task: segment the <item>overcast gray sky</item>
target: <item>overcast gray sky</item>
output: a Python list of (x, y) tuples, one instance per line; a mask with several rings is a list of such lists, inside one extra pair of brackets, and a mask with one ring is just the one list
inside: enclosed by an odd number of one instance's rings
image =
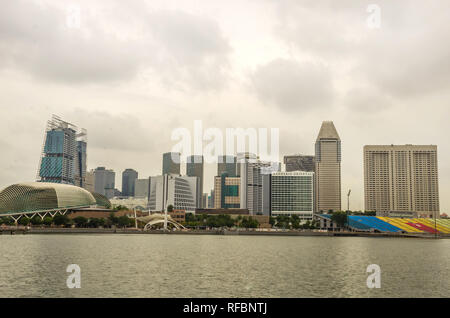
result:
[[(372, 1), (329, 0), (169, 1), (117, 1), (5, 0), (0, 11), (0, 188), (16, 182), (35, 180), (46, 122), (54, 113), (88, 131), (88, 169), (103, 166), (116, 170), (116, 184), (119, 189), (124, 168), (135, 168), (141, 177), (160, 174), (162, 153), (172, 149), (171, 131), (179, 126), (192, 129), (194, 119), (202, 120), (205, 127), (280, 128), (280, 155), (299, 153), (313, 154), (315, 139), (323, 120), (333, 120), (342, 140), (342, 186), (344, 203), (347, 189), (352, 188), (351, 209), (363, 209), (363, 144), (437, 144), (438, 148), (441, 212), (449, 211), (450, 204), (450, 163), (449, 122), (450, 44), (449, 1)], [(381, 10), (381, 28), (368, 28), (366, 7), (374, 2)], [(205, 191), (211, 189), (216, 166), (206, 168)], [(79, 28), (74, 15), (74, 3), (81, 9)]]

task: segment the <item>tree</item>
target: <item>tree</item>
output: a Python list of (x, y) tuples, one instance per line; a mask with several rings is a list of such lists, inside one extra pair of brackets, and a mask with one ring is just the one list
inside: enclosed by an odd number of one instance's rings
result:
[(242, 220), (241, 225), (241, 227), (248, 228), (257, 228), (259, 224), (259, 222), (251, 217), (247, 218), (245, 216)]
[(174, 208), (173, 205), (168, 205), (167, 210), (167, 212), (173, 212)]
[(117, 225), (118, 223), (118, 216), (117, 218), (113, 212), (111, 212), (108, 218), (108, 221), (109, 219), (111, 225)]
[(86, 227), (88, 223), (88, 219), (82, 216), (78, 216), (74, 218), (73, 221), (75, 223), (76, 227), (80, 228), (82, 227)]
[(55, 215), (53, 218), (53, 223), (58, 226), (69, 224), (70, 222), (69, 217), (68, 219), (67, 215), (62, 215), (58, 214), (60, 215)]
[(118, 225), (121, 227), (128, 227), (130, 224), (130, 220), (132, 220), (128, 217), (124, 215), (125, 216), (122, 216), (118, 217)]
[(49, 226), (53, 223), (53, 218), (49, 216), (45, 216), (47, 217), (44, 217), (43, 222), (44, 225)]
[(347, 224), (347, 217), (348, 219), (347, 213), (342, 211), (337, 211), (339, 212), (334, 212), (331, 217), (331, 219), (337, 226), (342, 228), (343, 227)]
[(18, 224), (25, 226), (27, 226), (29, 223), (30, 221), (31, 220), (25, 217), (21, 217), (18, 222)]
[(41, 218), (37, 215), (35, 215), (30, 221), (32, 225), (41, 225), (43, 223)]

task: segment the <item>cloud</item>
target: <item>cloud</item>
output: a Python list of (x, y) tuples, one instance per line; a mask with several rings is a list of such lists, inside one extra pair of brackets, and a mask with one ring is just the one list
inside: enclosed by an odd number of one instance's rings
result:
[(108, 10), (102, 9), (92, 12), (81, 7), (80, 23), (79, 27), (69, 27), (68, 20), (71, 14), (67, 7), (48, 4), (44, 5), (19, 0), (5, 3), (0, 13), (0, 56), (7, 60), (2, 65), (24, 70), (36, 78), (71, 84), (80, 83), (96, 83), (116, 81), (128, 81), (136, 77), (139, 72), (149, 72), (171, 87), (214, 89), (220, 88), (226, 80), (226, 70), (228, 66), (228, 55), (231, 49), (216, 22), (205, 17), (180, 11), (155, 10), (151, 11), (143, 5), (135, 5), (127, 9), (128, 20), (116, 19), (122, 11), (120, 6), (112, 4)]
[(293, 60), (283, 59), (275, 59), (268, 63), (257, 68), (251, 76), (251, 79), (256, 93), (260, 100), (266, 103), (273, 103), (282, 110), (286, 112), (311, 110), (315, 108), (323, 108), (331, 105), (333, 93), (333, 87), (329, 71), (324, 65), (305, 62), (300, 63)]

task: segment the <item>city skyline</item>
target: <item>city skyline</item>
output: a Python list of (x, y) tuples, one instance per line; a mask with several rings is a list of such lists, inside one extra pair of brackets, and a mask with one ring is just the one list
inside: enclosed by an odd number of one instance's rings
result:
[[(340, 6), (324, 1), (298, 3), (292, 2), (230, 3), (217, 10), (218, 1), (199, 4), (187, 0), (174, 9), (169, 3), (155, 1), (150, 4), (108, 4), (92, 1), (87, 9), (84, 2), (80, 3), (82, 17), (79, 29), (66, 26), (68, 1), (47, 1), (44, 8), (34, 2), (17, 1), (4, 7), (0, 14), (9, 27), (0, 29), (4, 42), (0, 67), (3, 92), (0, 116), (6, 119), (0, 127), (0, 146), (5, 150), (0, 161), (0, 188), (21, 181), (34, 180), (41, 149), (45, 121), (54, 113), (89, 130), (88, 169), (103, 166), (114, 169), (118, 174), (130, 166), (144, 176), (158, 175), (161, 170), (161, 154), (172, 150), (171, 130), (178, 127), (192, 128), (194, 119), (202, 119), (206, 127), (280, 127), (280, 155), (314, 154), (314, 142), (322, 120), (333, 120), (342, 140), (342, 201), (345, 207), (347, 190), (352, 189), (350, 209), (364, 210), (363, 146), (396, 144), (439, 145), (440, 205), (442, 213), (450, 210), (450, 170), (447, 117), (449, 92), (444, 84), (450, 79), (450, 71), (443, 66), (449, 53), (447, 18), (450, 3), (433, 1), (433, 5), (378, 1), (382, 12), (380, 29), (368, 29), (366, 7), (355, 2)], [(216, 166), (205, 164), (204, 193), (212, 188)], [(125, 12), (133, 19), (115, 19)], [(112, 35), (118, 29), (120, 41)], [(115, 186), (121, 188), (120, 179)]]

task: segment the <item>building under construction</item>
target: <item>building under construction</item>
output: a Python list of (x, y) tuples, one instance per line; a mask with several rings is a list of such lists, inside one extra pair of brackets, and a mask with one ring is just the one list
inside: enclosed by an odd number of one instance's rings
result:
[(80, 187), (84, 187), (87, 167), (87, 133), (85, 129), (79, 129), (74, 125), (64, 121), (54, 114), (51, 119), (47, 123), (38, 172), (37, 181), (67, 184), (72, 184)]

